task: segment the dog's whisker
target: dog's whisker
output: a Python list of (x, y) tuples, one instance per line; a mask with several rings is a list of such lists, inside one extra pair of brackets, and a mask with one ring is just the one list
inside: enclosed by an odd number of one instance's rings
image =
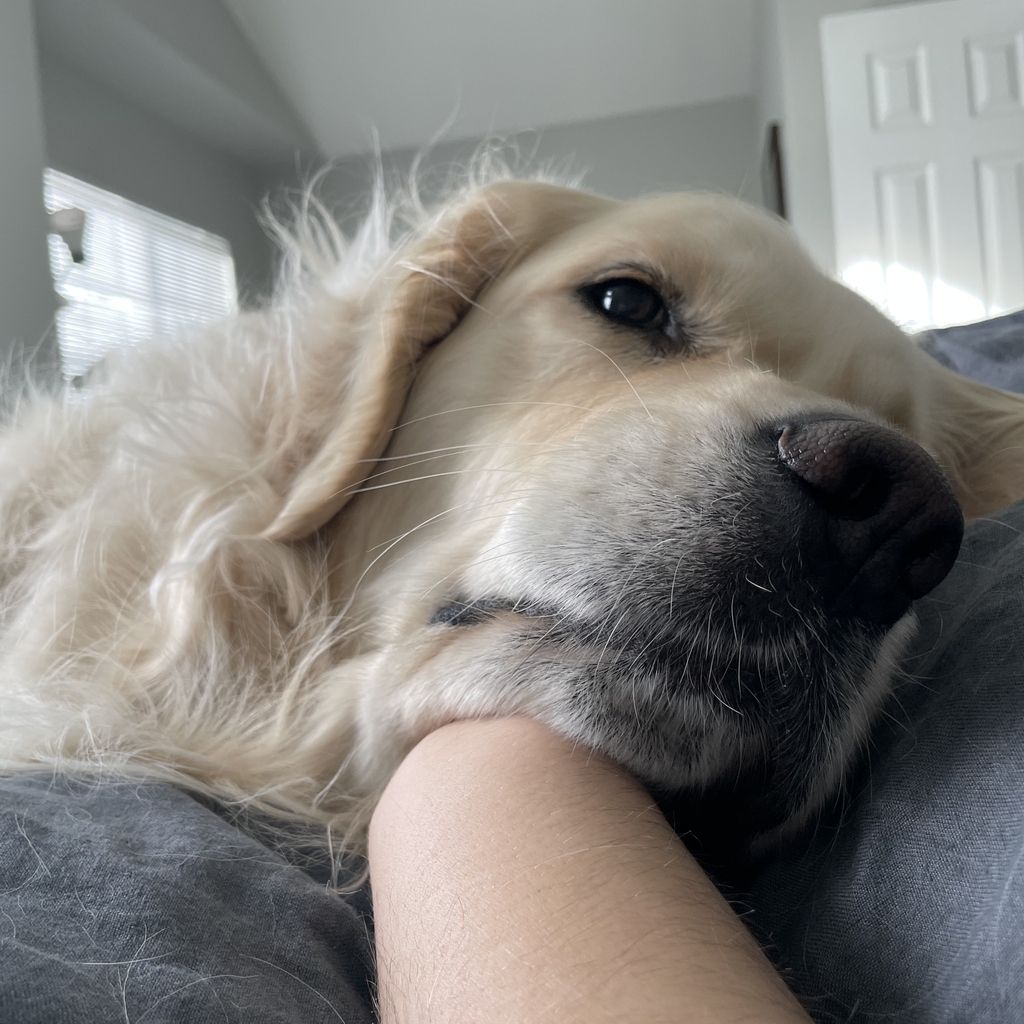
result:
[(387, 456), (357, 460), (361, 463), (370, 464), (393, 461), (400, 461), (410, 458), (447, 453), (460, 454), (467, 451), (511, 449), (526, 447), (549, 447), (566, 443), (561, 441), (521, 442), (510, 441), (508, 442), (484, 442), (464, 443), (437, 448), (414, 451), (401, 455)]
[[(386, 468), (377, 473), (370, 474), (364, 482), (375, 480), (389, 474), (403, 471), (438, 460), (454, 458), (454, 454), (442, 454), (416, 460), (411, 457), (403, 457), (402, 464)], [(504, 470), (509, 471), (515, 469), (519, 463), (526, 460), (530, 457), (525, 455), (517, 459), (510, 459), (501, 466), (468, 467), (459, 471), (468, 473), (477, 472), (483, 473), (498, 470)], [(495, 448), (511, 446), (492, 446)], [(530, 454), (535, 455), (535, 451)]]
[(505, 407), (544, 407), (563, 408), (585, 412), (593, 412), (591, 407), (561, 402), (527, 401), (527, 400), (520, 401), (496, 402), (465, 406), (442, 410), (404, 421), (392, 428), (392, 432), (399, 430), (416, 423), (442, 416), (455, 414), (463, 412)]
[(481, 473), (512, 473), (514, 470), (504, 467), (485, 467), (483, 468), (467, 468), (422, 475), (400, 480), (369, 486), (362, 486), (347, 493), (352, 497), (364, 493), (442, 478), (456, 477)]
[[(458, 511), (468, 508), (480, 507), (471, 500), (448, 508), (420, 522), (400, 535), (380, 545), (375, 546), (368, 550), (376, 550), (383, 547), (379, 554), (369, 563), (353, 586), (351, 594), (338, 616), (339, 619), (348, 614), (358, 594), (361, 585), (372, 568), (396, 546), (413, 534)], [(516, 500), (516, 492), (511, 492), (496, 499), (493, 504), (506, 504), (512, 500)]]
[[(507, 505), (511, 502), (517, 502), (537, 492), (535, 487), (506, 491), (498, 496), (486, 501), (476, 498), (470, 498), (449, 507), (441, 512), (422, 521), (397, 537), (393, 537), (367, 548), (368, 553), (389, 545), (394, 541), (400, 541), (424, 527), (432, 524), (439, 519), (456, 512), (469, 511), (496, 506)], [(484, 517), (479, 521), (486, 521), (492, 517)], [(466, 523), (470, 525), (477, 520)]]

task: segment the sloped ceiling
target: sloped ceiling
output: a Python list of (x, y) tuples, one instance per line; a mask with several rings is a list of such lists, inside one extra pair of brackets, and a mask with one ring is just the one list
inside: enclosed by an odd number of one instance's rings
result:
[(227, 10), (216, 0), (35, 0), (35, 11), (40, 50), (78, 68), (81, 72), (227, 152), (250, 162), (290, 160), (295, 152), (315, 152), (315, 144), (304, 125)]
[(514, 131), (746, 95), (753, 91), (756, 0), (226, 0), (226, 4), (326, 156), (337, 158), (369, 151), (376, 128), (383, 149), (422, 145), (443, 128), (450, 139)]

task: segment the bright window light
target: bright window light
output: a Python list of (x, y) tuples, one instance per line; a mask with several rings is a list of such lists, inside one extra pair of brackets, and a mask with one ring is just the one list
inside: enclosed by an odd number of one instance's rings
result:
[(234, 265), (229, 245), (224, 239), (141, 206), (49, 168), (44, 173), (44, 200), (50, 213), (75, 207), (86, 214), (79, 262), (73, 261), (71, 247), (59, 233), (49, 235), (49, 257), (55, 288), (64, 303), (57, 315), (57, 336), (65, 379), (72, 381), (83, 375), (113, 347), (172, 332), (182, 327), (219, 319), (236, 309), (237, 295)]

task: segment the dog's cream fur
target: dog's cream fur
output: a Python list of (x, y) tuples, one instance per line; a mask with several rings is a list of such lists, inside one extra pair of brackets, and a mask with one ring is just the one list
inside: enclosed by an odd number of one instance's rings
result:
[[(310, 220), (293, 251), (290, 281), (273, 306), (182, 337), (119, 353), (79, 400), (27, 399), (0, 439), (0, 758), (5, 771), (45, 766), (172, 779), (210, 795), (342, 829), (356, 846), (369, 808), (406, 749), (430, 728), (451, 717), (527, 711), (562, 726), (551, 660), (509, 685), (502, 675), (507, 659), (529, 659), (531, 648), (507, 644), (527, 626), (531, 643), (543, 643), (543, 619), (505, 614), (472, 629), (431, 625), (432, 613), (454, 595), (509, 594), (588, 615), (604, 550), (649, 529), (659, 497), (698, 491), (738, 430), (761, 419), (812, 409), (859, 410), (900, 427), (932, 452), (950, 476), (968, 516), (981, 516), (1024, 495), (1024, 401), (957, 378), (919, 351), (897, 328), (858, 297), (817, 272), (781, 223), (732, 199), (693, 193), (626, 204), (539, 182), (497, 181), (465, 190), (432, 214), (420, 213), (398, 244), (382, 207), (351, 244)], [(612, 272), (654, 274), (686, 304), (691, 343), (679, 354), (654, 353), (585, 310), (577, 289)], [(728, 741), (686, 766), (689, 781), (711, 778)], [(879, 692), (849, 728), (837, 747), (857, 742)], [(690, 707), (712, 733), (720, 725), (707, 708)], [(591, 656), (576, 649), (564, 656), (576, 668)]]

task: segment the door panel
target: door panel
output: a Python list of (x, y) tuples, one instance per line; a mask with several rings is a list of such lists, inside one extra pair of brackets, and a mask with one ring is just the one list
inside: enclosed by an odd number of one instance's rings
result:
[(973, 320), (1024, 306), (1024, 4), (1019, 0), (947, 0), (901, 7), (854, 12), (823, 19), (821, 28), (839, 275), (911, 329)]

